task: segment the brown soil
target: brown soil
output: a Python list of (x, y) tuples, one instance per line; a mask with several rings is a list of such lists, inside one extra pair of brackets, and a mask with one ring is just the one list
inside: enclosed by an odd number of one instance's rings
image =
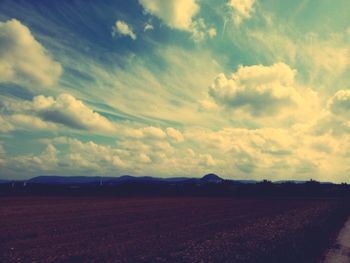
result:
[(343, 203), (338, 200), (316, 199), (259, 199), (200, 198), (53, 198), (16, 197), (18, 198), (0, 198), (0, 262), (174, 262), (313, 262), (329, 244), (329, 240), (340, 227), (348, 214)]

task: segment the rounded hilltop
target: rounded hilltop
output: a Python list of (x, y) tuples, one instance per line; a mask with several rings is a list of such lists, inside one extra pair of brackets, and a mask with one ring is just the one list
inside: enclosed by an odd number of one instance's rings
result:
[(204, 175), (201, 179), (202, 181), (211, 182), (222, 182), (223, 180), (222, 178), (217, 175), (213, 173), (211, 173)]

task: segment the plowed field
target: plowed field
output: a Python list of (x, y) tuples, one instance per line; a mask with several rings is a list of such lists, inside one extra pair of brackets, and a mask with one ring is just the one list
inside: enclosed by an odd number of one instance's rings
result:
[(344, 221), (348, 212), (339, 201), (322, 199), (260, 199), (199, 198), (61, 198), (17, 197), (0, 199), (0, 262), (179, 262), (311, 262), (317, 258)]

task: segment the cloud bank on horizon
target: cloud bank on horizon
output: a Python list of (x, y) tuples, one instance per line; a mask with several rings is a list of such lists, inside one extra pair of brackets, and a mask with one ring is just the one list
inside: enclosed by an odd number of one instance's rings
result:
[(86, 175), (112, 175), (199, 176), (212, 171), (230, 179), (240, 178), (282, 180), (287, 179), (313, 179), (326, 181), (349, 182), (350, 162), (350, 7), (347, 0), (330, 1), (324, 0), (282, 1), (262, 0), (149, 0), (61, 1), (17, 1), (5, 0), (0, 3), (0, 178), (26, 178), (41, 174)]

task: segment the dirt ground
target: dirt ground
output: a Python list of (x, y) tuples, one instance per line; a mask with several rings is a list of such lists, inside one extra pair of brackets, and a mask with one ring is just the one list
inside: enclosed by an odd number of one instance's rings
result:
[(17, 197), (17, 198), (0, 198), (0, 262), (175, 262), (282, 262), (313, 262), (328, 245), (329, 241), (340, 228), (347, 216), (347, 212), (340, 200), (316, 199), (244, 199), (222, 198), (109, 198)]

